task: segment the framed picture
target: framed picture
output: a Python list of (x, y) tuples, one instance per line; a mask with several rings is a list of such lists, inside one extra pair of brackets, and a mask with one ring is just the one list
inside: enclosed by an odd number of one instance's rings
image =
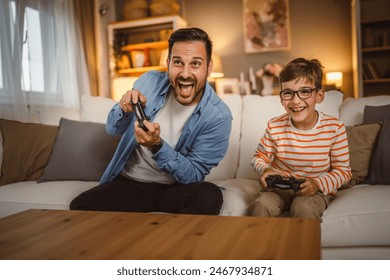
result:
[(239, 82), (238, 78), (219, 78), (221, 79), (216, 79), (215, 85), (216, 87), (216, 91), (219, 96), (223, 96), (225, 94), (239, 94), (240, 92), (239, 86)]
[(288, 0), (243, 0), (243, 11), (244, 43), (245, 52), (250, 53), (289, 50), (290, 48), (290, 27), (289, 4)]

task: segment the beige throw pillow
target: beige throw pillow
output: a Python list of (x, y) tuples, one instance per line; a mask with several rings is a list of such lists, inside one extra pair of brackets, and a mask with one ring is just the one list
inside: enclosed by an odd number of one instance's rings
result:
[(348, 126), (346, 127), (349, 146), (350, 158), (350, 162), (352, 173), (352, 178), (350, 182), (349, 187), (351, 187), (363, 181), (367, 177), (371, 159), (375, 148), (376, 140), (382, 125), (381, 123), (373, 123), (369, 124), (364, 124), (353, 126)]
[(1, 128), (0, 131), (0, 177), (2, 176), (1, 169), (2, 169), (3, 155), (3, 139), (1, 131)]
[(10, 120), (0, 119), (0, 128), (3, 139), (3, 160), (1, 169), (0, 186), (3, 185), (20, 181), (35, 180), (42, 176), (45, 167), (47, 163), (58, 131), (58, 127), (46, 125), (29, 123), (24, 123)]

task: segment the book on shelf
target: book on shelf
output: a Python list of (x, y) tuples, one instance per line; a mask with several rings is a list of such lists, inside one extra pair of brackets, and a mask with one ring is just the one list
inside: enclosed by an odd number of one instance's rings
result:
[(377, 66), (375, 62), (364, 62), (363, 65), (363, 76), (364, 74), (367, 78), (368, 79), (380, 79), (381, 77)]
[(373, 79), (373, 78), (368, 68), (368, 66), (366, 62), (363, 62), (362, 67), (363, 65), (362, 69), (363, 67), (363, 79), (365, 80), (369, 80)]

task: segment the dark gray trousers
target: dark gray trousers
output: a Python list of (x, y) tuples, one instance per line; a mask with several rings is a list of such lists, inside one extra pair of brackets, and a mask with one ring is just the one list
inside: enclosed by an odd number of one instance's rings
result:
[(120, 175), (112, 181), (97, 186), (85, 192), (74, 198), (70, 205), (71, 210), (121, 211), (122, 212), (158, 212), (177, 213), (218, 215), (223, 202), (222, 193), (219, 187), (209, 182), (200, 182), (188, 184), (176, 184), (170, 185), (155, 183), (145, 183), (135, 181)]

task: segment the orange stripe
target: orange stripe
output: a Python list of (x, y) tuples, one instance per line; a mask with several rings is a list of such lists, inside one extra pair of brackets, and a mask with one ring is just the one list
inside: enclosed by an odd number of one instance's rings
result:
[(333, 154), (333, 151), (332, 154), (333, 156), (339, 158), (343, 157), (350, 154), (349, 153), (348, 151), (346, 152), (345, 152), (341, 154)]
[(348, 145), (344, 145), (346, 146), (342, 146), (338, 148), (333, 148), (333, 151), (336, 151), (346, 149), (348, 148)]
[(293, 141), (302, 143), (306, 143), (322, 141), (329, 141), (333, 139), (334, 138), (321, 138), (305, 140), (301, 139), (291, 138), (280, 138), (277, 140), (282, 141)]
[(279, 150), (279, 152), (277, 153), (288, 154), (309, 155), (328, 155), (329, 153), (328, 151), (324, 152), (310, 152), (296, 151), (298, 152), (294, 151), (284, 150)]
[(311, 137), (320, 135), (324, 134), (326, 135), (330, 134), (334, 134), (335, 132), (334, 130), (330, 131), (320, 131), (317, 133), (309, 133), (311, 134), (305, 133), (301, 133), (297, 132), (290, 130), (292, 131), (282, 131), (276, 132), (272, 131), (271, 134), (272, 135), (274, 136), (279, 135), (283, 135), (288, 133), (293, 135), (307, 137)]
[(321, 165), (317, 165), (314, 167), (311, 165), (295, 165), (297, 164), (293, 165), (300, 168), (321, 168), (323, 169), (324, 167), (328, 168), (330, 167), (330, 163), (328, 163)]
[(339, 143), (347, 142), (348, 144), (348, 139), (346, 138), (344, 138), (340, 140), (335, 142), (334, 145), (341, 144)]
[(310, 161), (317, 162), (321, 162), (325, 160), (321, 159), (303, 159), (293, 158), (293, 159), (285, 157), (282, 157), (278, 155), (278, 158), (291, 161), (299, 161), (297, 162), (301, 161), (304, 162)]
[(280, 166), (277, 162), (273, 161), (271, 164), (271, 168), (272, 167), (277, 170), (281, 171), (288, 174), (289, 172), (290, 174), (290, 170), (284, 168)]
[(308, 145), (304, 146), (289, 144), (278, 144), (277, 147), (286, 147), (307, 148), (317, 149), (324, 148), (329, 148), (329, 145), (323, 145), (307, 146)]

